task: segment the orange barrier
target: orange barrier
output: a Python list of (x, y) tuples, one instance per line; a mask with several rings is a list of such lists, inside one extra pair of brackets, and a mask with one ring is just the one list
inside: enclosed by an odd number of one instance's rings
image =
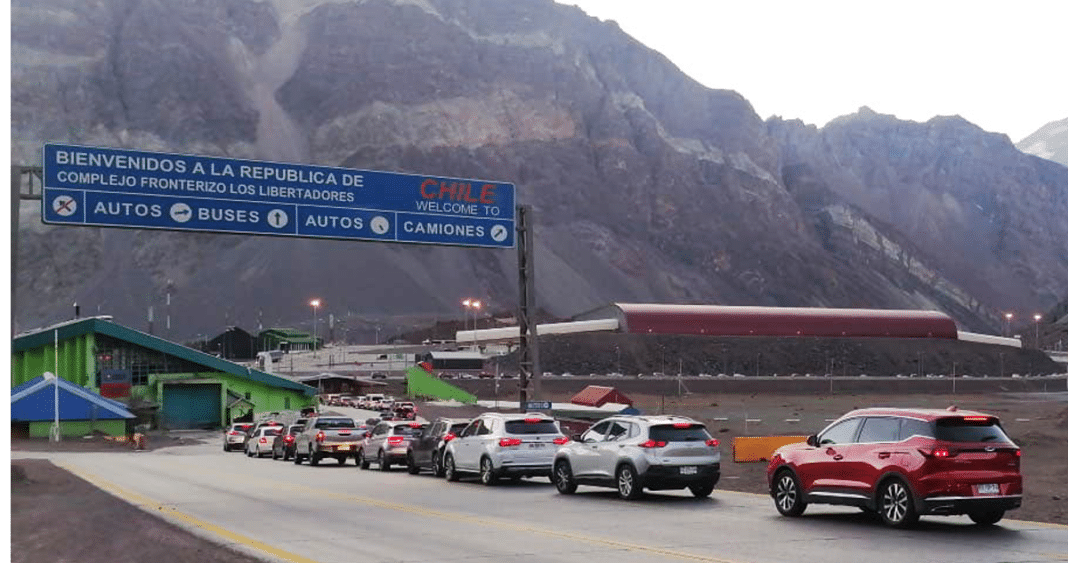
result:
[(772, 456), (775, 450), (784, 445), (796, 443), (805, 443), (808, 436), (772, 436), (770, 437), (737, 437), (733, 439), (733, 461), (738, 462), (753, 462), (768, 461)]

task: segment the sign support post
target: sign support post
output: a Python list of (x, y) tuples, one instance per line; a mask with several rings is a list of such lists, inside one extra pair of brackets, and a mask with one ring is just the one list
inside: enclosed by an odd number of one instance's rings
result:
[(517, 221), (516, 244), (518, 257), (519, 291), (519, 398), (521, 412), (527, 412), (528, 394), (528, 386), (532, 380), (534, 386), (534, 396), (540, 398), (540, 367), (538, 351), (537, 324), (533, 314), (536, 310), (534, 276), (534, 246), (532, 216), (532, 209), (530, 205), (521, 205), (516, 208)]

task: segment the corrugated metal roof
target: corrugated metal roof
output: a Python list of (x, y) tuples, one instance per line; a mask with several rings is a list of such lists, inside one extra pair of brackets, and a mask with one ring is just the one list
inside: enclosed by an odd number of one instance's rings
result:
[(59, 330), (59, 340), (70, 339), (90, 332), (104, 334), (140, 346), (183, 359), (202, 366), (210, 370), (229, 374), (272, 386), (300, 391), (309, 396), (316, 394), (315, 388), (284, 378), (246, 367), (118, 324), (101, 318), (88, 318), (41, 329), (23, 334), (12, 341), (12, 352), (18, 352), (48, 345), (54, 341), (54, 331)]
[(59, 420), (122, 419), (130, 419), (136, 417), (121, 403), (101, 396), (61, 378), (47, 380), (41, 375), (12, 389), (11, 406), (11, 420), (28, 421), (42, 421), (53, 420), (55, 415), (55, 384), (59, 385)]
[(957, 339), (956, 325), (950, 317), (938, 311), (735, 306), (617, 303), (581, 316), (578, 318), (609, 317), (615, 316), (620, 319), (623, 331), (633, 333), (682, 334), (718, 336), (803, 336), (848, 337), (938, 338)]
[(571, 398), (570, 402), (574, 404), (587, 406), (600, 407), (608, 403), (615, 403), (628, 405), (632, 405), (633, 401), (628, 398), (616, 389), (612, 387), (589, 385)]

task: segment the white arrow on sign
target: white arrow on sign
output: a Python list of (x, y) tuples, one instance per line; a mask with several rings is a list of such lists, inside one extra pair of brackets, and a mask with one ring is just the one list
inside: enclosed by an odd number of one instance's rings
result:
[(493, 240), (497, 242), (501, 242), (505, 240), (508, 234), (507, 229), (504, 225), (497, 224), (492, 227), (490, 231), (490, 235)]
[(284, 228), (288, 223), (288, 214), (284, 211), (280, 209), (272, 209), (267, 216), (267, 220), (270, 225), (278, 229)]
[(184, 203), (175, 203), (170, 208), (169, 213), (171, 217), (175, 222), (182, 223), (188, 222), (192, 217), (192, 211), (190, 206)]

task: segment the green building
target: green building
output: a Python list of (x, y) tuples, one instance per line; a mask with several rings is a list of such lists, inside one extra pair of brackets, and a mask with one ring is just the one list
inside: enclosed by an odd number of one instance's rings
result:
[(155, 424), (168, 429), (191, 428), (216, 428), (255, 413), (297, 409), (315, 404), (315, 388), (281, 377), (243, 366), (112, 322), (108, 318), (96, 317), (70, 321), (19, 335), (13, 341), (11, 379), (13, 388), (49, 372), (75, 384), (118, 400), (134, 409), (156, 406)]
[(321, 349), (321, 338), (314, 338), (310, 333), (288, 328), (270, 328), (260, 332), (257, 338), (257, 348), (264, 351), (279, 350), (286, 352), (313, 350), (318, 343)]

